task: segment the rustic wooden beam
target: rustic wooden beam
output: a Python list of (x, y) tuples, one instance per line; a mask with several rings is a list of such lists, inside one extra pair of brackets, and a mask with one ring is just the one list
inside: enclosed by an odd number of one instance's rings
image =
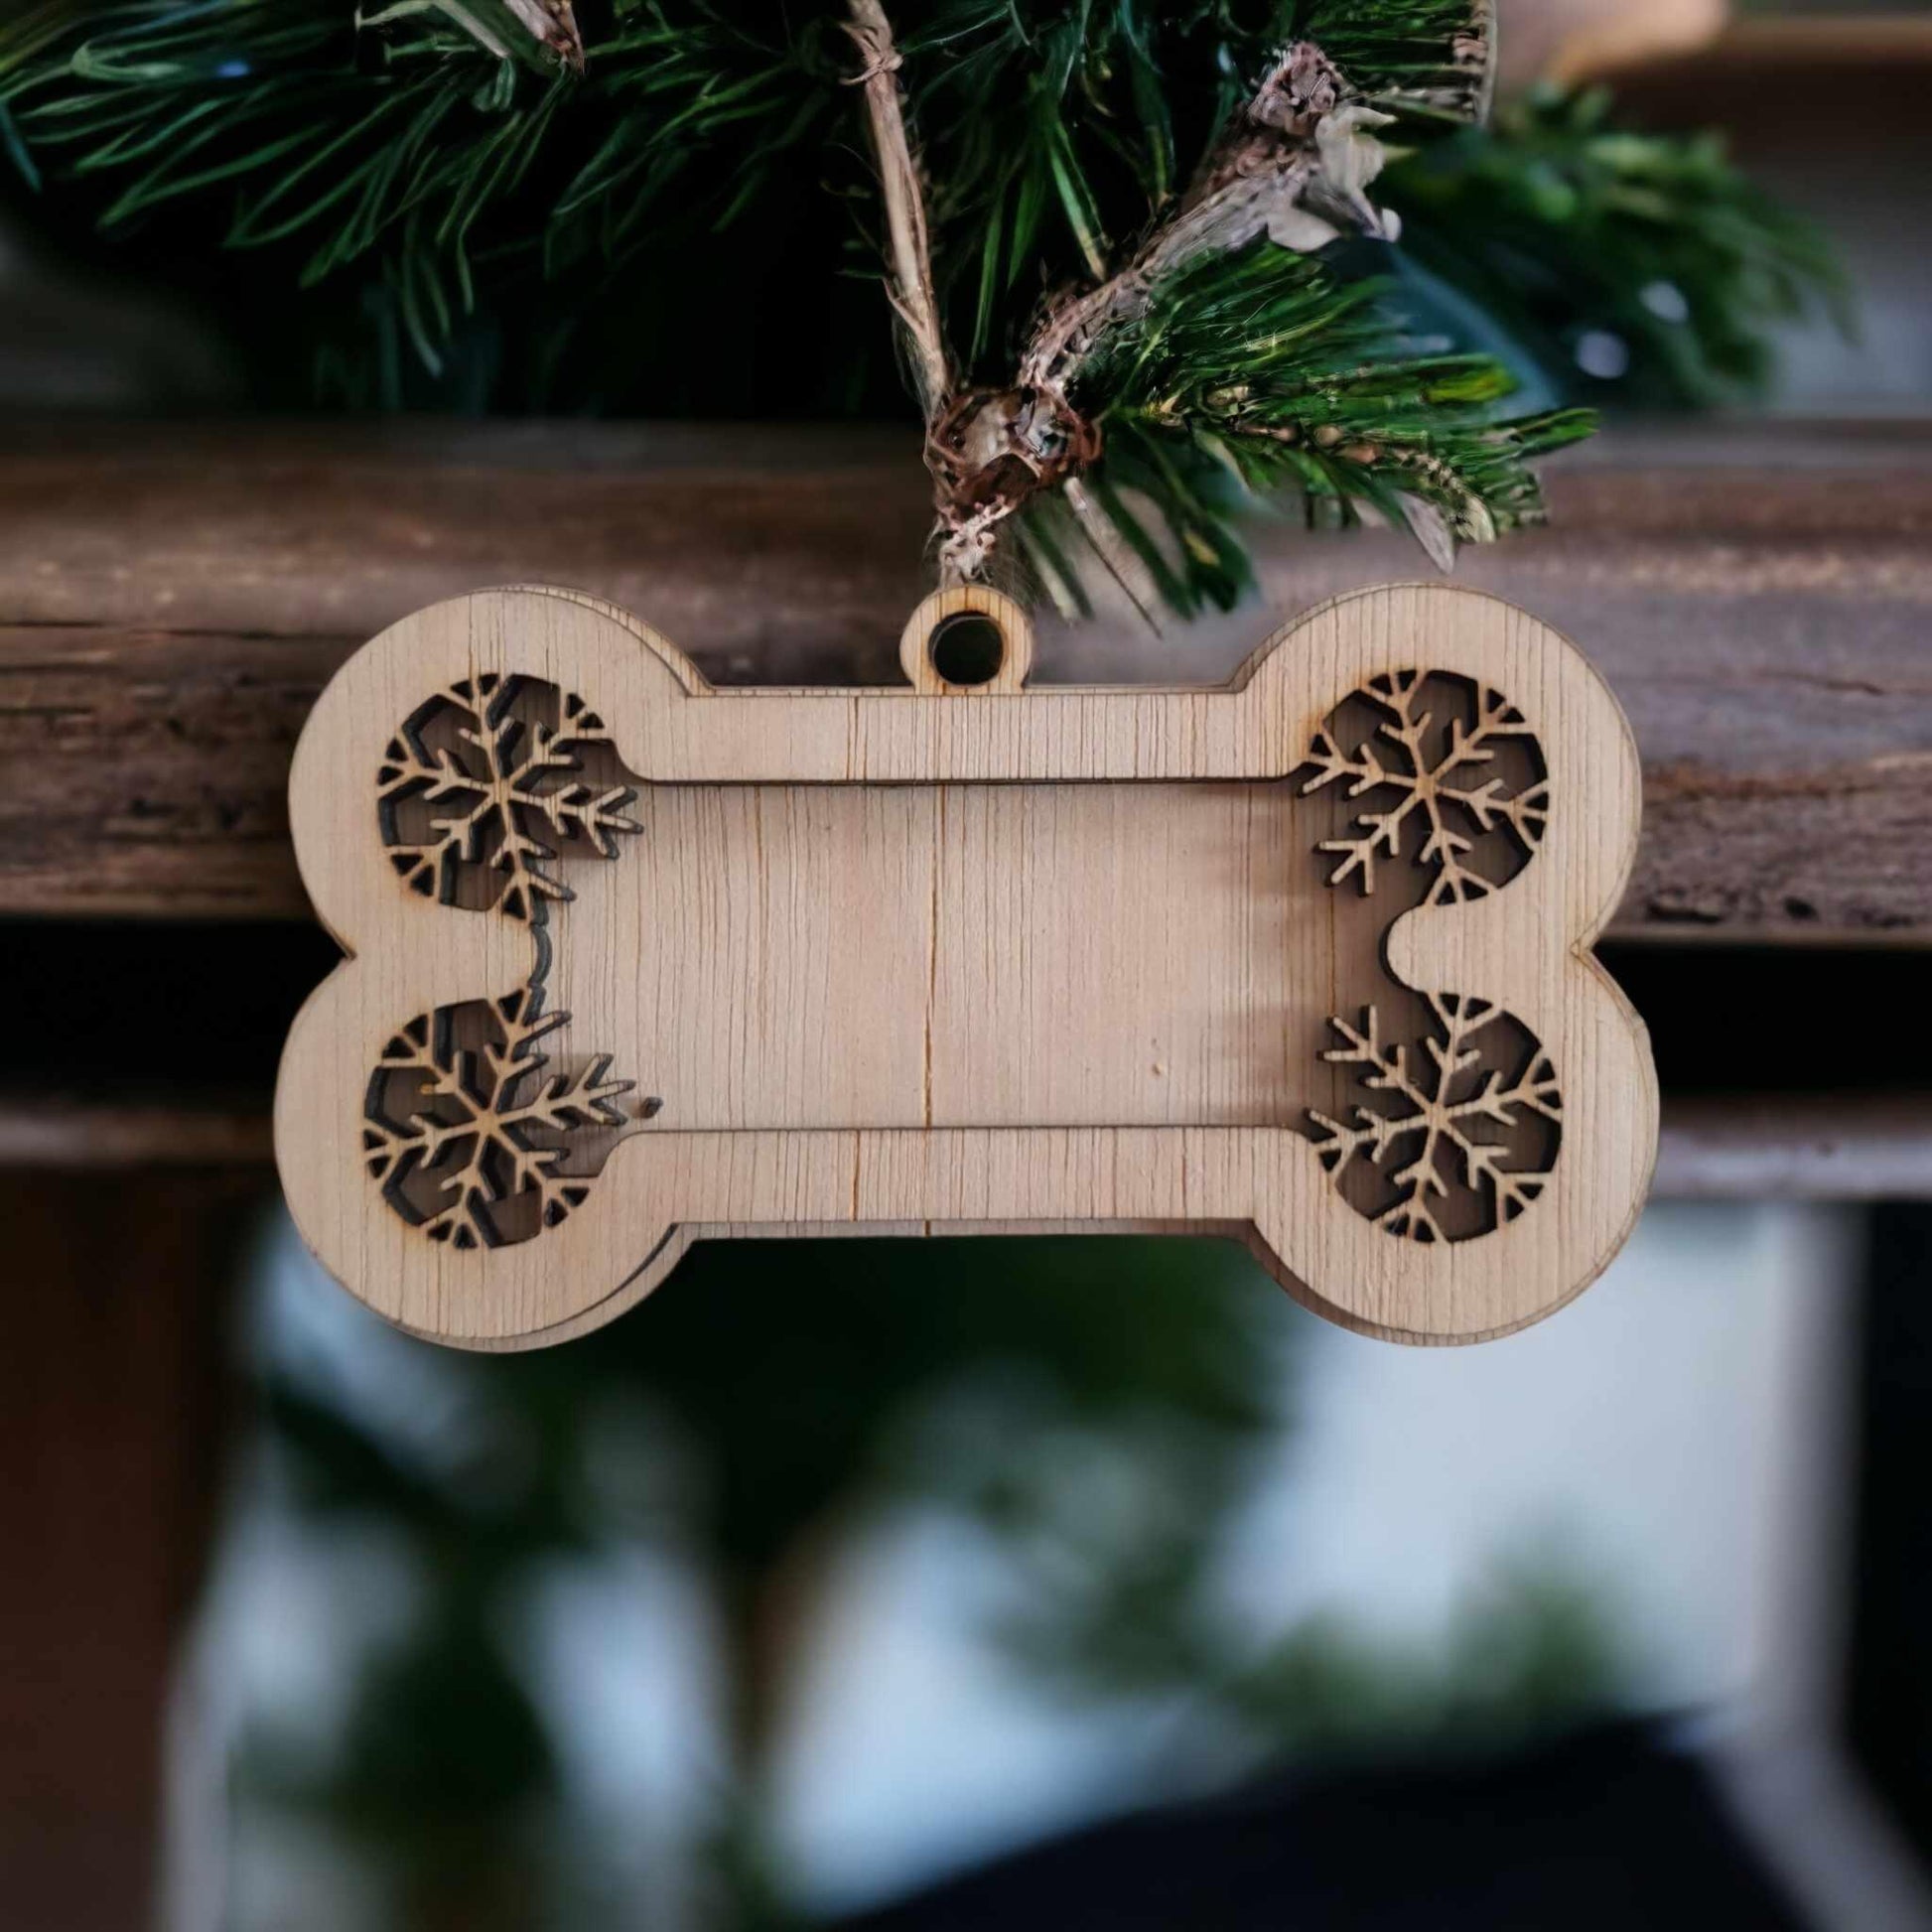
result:
[[(891, 677), (899, 622), (923, 588), (924, 484), (913, 447), (897, 432), (568, 426), (89, 426), (12, 425), (0, 445), (0, 913), (293, 917), (307, 914), (286, 843), (283, 791), (289, 751), (319, 684), (357, 642), (420, 604), (496, 582), (540, 580), (590, 589), (646, 615), (720, 681), (866, 681)], [(1630, 939), (1692, 933), (1749, 941), (1932, 939), (1932, 677), (1926, 655), (1932, 570), (1932, 428), (1697, 427), (1616, 437), (1554, 468), (1552, 527), (1463, 559), (1461, 577), (1513, 598), (1582, 640), (1629, 711), (1645, 758), (1645, 845), (1616, 929)], [(1039, 679), (1221, 678), (1283, 615), (1344, 589), (1427, 572), (1415, 548), (1391, 533), (1314, 538), (1284, 530), (1263, 541), (1261, 605), (1156, 638), (1118, 610), (1079, 631), (1043, 627)]]
[[(1652, 1199), (1932, 1200), (1932, 1093), (1742, 1093), (1666, 1095)], [(20, 1170), (65, 1173), (218, 1169), (236, 1175), (267, 1170), (273, 1158), (266, 1096), (218, 1101), (190, 1095), (177, 1103), (0, 1095), (0, 1176)]]
[(242, 1170), (264, 1168), (273, 1160), (270, 1121), (266, 1099), (214, 1101), (189, 1094), (178, 1104), (81, 1097), (0, 1095), (0, 1171), (27, 1169), (66, 1173), (150, 1169)]
[(1664, 1107), (1653, 1198), (1863, 1201), (1932, 1199), (1932, 1094), (1668, 1095)]

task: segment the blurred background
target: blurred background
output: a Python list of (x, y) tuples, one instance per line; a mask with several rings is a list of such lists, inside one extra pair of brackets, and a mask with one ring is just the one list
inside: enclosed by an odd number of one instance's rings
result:
[[(29, 1931), (152, 1924), (177, 1932), (879, 1927), (1932, 1926), (1932, 1546), (1922, 1518), (1932, 1398), (1931, 1216), (1915, 1160), (1823, 1184), (1706, 1173), (1654, 1204), (1604, 1281), (1556, 1320), (1475, 1350), (1408, 1350), (1352, 1336), (1306, 1313), (1235, 1247), (1180, 1240), (752, 1243), (698, 1248), (662, 1291), (600, 1334), (532, 1357), (464, 1357), (390, 1331), (321, 1276), (280, 1211), (251, 1137), (160, 1167), (72, 1152), (0, 1116), (1, 1277), (21, 1312), (0, 1399), (8, 1518), (0, 1590), (0, 1922)], [(1762, 365), (1705, 387), (1644, 336), (1683, 320), (1665, 283), (1636, 324), (1578, 296), (1531, 356), (1546, 385), (1645, 424), (1717, 403), (1728, 417), (1909, 424), (1932, 406), (1932, 9), (1527, 0), (1505, 8), (1505, 111), (1537, 83), (1607, 87), (1633, 126), (1718, 130), (1750, 181), (1825, 238), (1836, 270), (1786, 318), (1761, 319)], [(15, 180), (0, 197), (0, 450), (30, 416), (38, 448), (90, 421), (404, 405), (762, 419), (823, 416), (829, 373), (890, 397), (891, 361), (856, 371), (836, 309), (809, 383), (774, 367), (759, 303), (714, 355), (742, 373), (726, 398), (687, 345), (597, 393), (508, 394), (498, 345), (468, 344), (435, 394), (324, 385), (220, 265), (112, 248)], [(285, 1014), (238, 1013), (202, 991), (220, 932), (141, 968), (145, 999), (241, 1086), (264, 1072)], [(120, 987), (122, 927), (40, 930), (0, 925), (17, 1027), (58, 1032), (79, 987)], [(1747, 991), (1692, 949), (1620, 962), (1666, 1064), (1719, 999), (1744, 1029), (1811, 996)], [(1902, 1079), (1920, 1069), (1921, 954), (1890, 952), (1831, 983), (1900, 1016)], [(271, 942), (278, 987), (313, 984), (332, 949), (300, 928)]]

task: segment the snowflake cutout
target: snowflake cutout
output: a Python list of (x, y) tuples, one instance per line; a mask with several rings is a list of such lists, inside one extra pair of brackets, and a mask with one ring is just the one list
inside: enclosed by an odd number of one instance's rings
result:
[[(615, 859), (618, 835), (641, 830), (623, 811), (636, 794), (622, 784), (601, 788), (580, 781), (585, 748), (612, 744), (607, 726), (578, 696), (532, 680), (485, 675), (453, 683), (419, 708), (388, 747), (378, 773), (378, 809), (383, 836), (398, 875), (416, 893), (454, 904), (466, 879), (481, 881), (487, 907), (534, 925), (543, 919), (546, 902), (573, 897), (555, 871), (563, 847)], [(555, 722), (528, 714), (547, 705)], [(438, 743), (427, 735), (441, 727)]]
[(1379, 1172), (1393, 1197), (1370, 1216), (1378, 1226), (1399, 1237), (1427, 1243), (1467, 1237), (1446, 1232), (1440, 1210), (1457, 1194), (1477, 1208), (1483, 1224), (1469, 1232), (1486, 1232), (1516, 1218), (1539, 1196), (1555, 1157), (1555, 1140), (1536, 1135), (1526, 1163), (1514, 1162), (1535, 1123), (1561, 1123), (1561, 1096), (1552, 1061), (1533, 1036), (1515, 1073), (1493, 1062), (1503, 1049), (1496, 1031), (1524, 1032), (1495, 1003), (1465, 996), (1429, 994), (1430, 1029), (1420, 1052), (1381, 1039), (1375, 1007), (1365, 1007), (1360, 1031), (1337, 1018), (1328, 1023), (1341, 1043), (1321, 1054), (1326, 1062), (1360, 1067), (1357, 1081), (1379, 1105), (1356, 1104), (1346, 1124), (1311, 1109), (1310, 1117), (1323, 1132), (1316, 1144), (1325, 1169), (1338, 1177), (1358, 1158)]
[[(544, 1073), (548, 1062), (536, 1045), (569, 1018), (565, 1013), (541, 1014), (539, 992), (527, 989), (494, 1003), (468, 1003), (484, 1009), (487, 1037), (474, 1047), (458, 1043), (458, 1006), (417, 1017), (389, 1042), (371, 1076), (362, 1137), (367, 1169), (393, 1207), (432, 1238), (462, 1249), (498, 1245), (559, 1224), (589, 1193), (589, 1175), (560, 1172), (573, 1140), (588, 1129), (620, 1127), (625, 1118), (619, 1100), (634, 1083), (608, 1078), (610, 1056), (599, 1056), (574, 1072)], [(520, 1211), (507, 1219), (532, 1223), (524, 1234), (508, 1231), (501, 1209), (513, 1202)]]
[[(1498, 882), (1470, 864), (1483, 846), (1494, 853), (1499, 833), (1524, 861), (1536, 847), (1548, 822), (1549, 790), (1537, 745), (1522, 715), (1497, 691), (1443, 674), (1404, 670), (1376, 677), (1356, 695), (1380, 713), (1380, 721), (1352, 751), (1344, 748), (1335, 731), (1338, 710), (1316, 734), (1308, 759), (1313, 772), (1301, 787), (1303, 797), (1337, 783), (1349, 797), (1383, 801), (1355, 818), (1351, 835), (1323, 841), (1315, 848), (1337, 860), (1326, 881), (1333, 887), (1355, 878), (1363, 895), (1373, 892), (1377, 855), (1395, 860), (1420, 837), (1415, 863), (1434, 874), (1423, 903), (1458, 903), (1488, 895)], [(1534, 775), (1520, 785), (1486, 767), (1511, 744), (1528, 753)]]

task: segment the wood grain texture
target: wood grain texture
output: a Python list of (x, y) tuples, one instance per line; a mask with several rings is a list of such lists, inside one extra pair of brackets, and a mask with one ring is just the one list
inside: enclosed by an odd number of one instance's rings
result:
[(297, 750), (291, 792), (298, 853), (317, 911), (349, 953), (295, 1023), (276, 1094), (277, 1157), (296, 1224), (327, 1267), (385, 1316), (433, 1338), (489, 1348), (557, 1340), (610, 1319), (664, 1277), (691, 1239), (734, 1233), (1198, 1229), (1243, 1237), (1290, 1290), (1334, 1320), (1401, 1340), (1474, 1340), (1539, 1318), (1593, 1280), (1633, 1224), (1655, 1154), (1657, 1094), (1642, 1028), (1587, 950), (1620, 893), (1636, 845), (1640, 776), (1626, 724), (1587, 660), (1544, 624), (1493, 598), (1429, 584), (1351, 595), (1308, 613), (1219, 688), (715, 689), (663, 638), (610, 606), (559, 591), (487, 592), (420, 612), (360, 650), (325, 692)]
[[(896, 432), (548, 428), (9, 427), (0, 459), (0, 912), (306, 917), (286, 838), (287, 759), (316, 691), (361, 639), (434, 600), (520, 578), (569, 584), (651, 614), (715, 682), (875, 683), (890, 678), (902, 618), (916, 598), (927, 508), (916, 457)], [(1725, 430), (1701, 425), (1669, 436), (1616, 437), (1552, 469), (1553, 526), (1463, 558), (1458, 580), (1504, 594), (1581, 641), (1625, 705), (1645, 759), (1645, 841), (1614, 929), (1621, 935), (1923, 940), (1932, 933), (1932, 696), (1924, 645), (1932, 593), (1932, 428)], [(1311, 539), (1288, 532), (1265, 543), (1264, 606), (1154, 638), (1117, 611), (1076, 634), (1042, 623), (1035, 681), (1217, 681), (1270, 624), (1340, 591), (1417, 574), (1414, 546), (1391, 535)]]

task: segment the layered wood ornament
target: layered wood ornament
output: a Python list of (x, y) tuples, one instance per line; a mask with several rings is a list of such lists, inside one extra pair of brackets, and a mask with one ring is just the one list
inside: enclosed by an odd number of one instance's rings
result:
[(1559, 1308), (1603, 1269), (1636, 1218), (1654, 1159), (1657, 1100), (1644, 1031), (1588, 949), (1616, 904), (1637, 841), (1640, 766), (1619, 707), (1580, 653), (1544, 623), (1488, 596), (1439, 585), (1380, 589), (1332, 602), (1291, 623), (1219, 689), (1028, 688), (1033, 636), (1023, 611), (990, 591), (928, 598), (904, 631), (902, 688), (713, 690), (680, 652), (620, 610), (557, 590), (492, 591), (425, 610), (366, 645), (329, 685), (300, 743), (291, 787), (296, 850), (316, 908), (349, 955), (308, 1002), (288, 1040), (276, 1102), (277, 1156), (296, 1223), (327, 1268), (385, 1317), (439, 1341), (501, 1348), (557, 1340), (612, 1319), (664, 1278), (691, 1240), (735, 1235), (1186, 1230), (1243, 1238), (1300, 1300), (1348, 1326), (1411, 1341), (1466, 1340), (1506, 1332)]

